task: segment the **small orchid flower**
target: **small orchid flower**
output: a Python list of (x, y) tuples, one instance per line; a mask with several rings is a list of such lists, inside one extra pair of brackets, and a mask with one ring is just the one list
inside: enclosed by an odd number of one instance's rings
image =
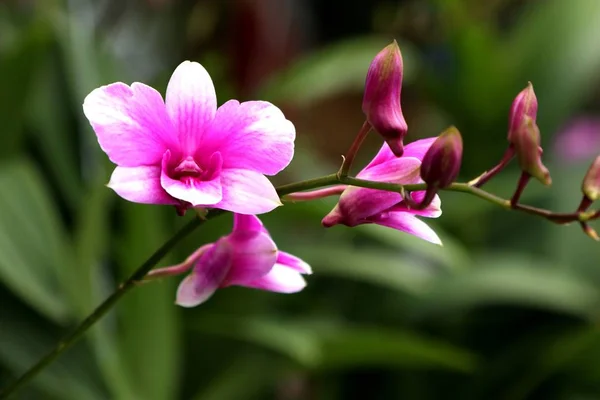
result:
[(293, 293), (301, 290), (307, 285), (301, 274), (312, 274), (310, 266), (299, 258), (279, 250), (259, 218), (253, 215), (234, 214), (234, 224), (232, 232), (213, 243), (201, 247), (180, 265), (153, 270), (148, 276), (149, 279), (166, 276), (181, 274), (193, 268), (191, 273), (182, 281), (177, 292), (176, 303), (184, 307), (194, 307), (206, 301), (217, 289), (232, 286), (242, 286), (282, 293)]
[[(416, 216), (436, 218), (441, 215), (441, 203), (439, 198), (436, 194), (429, 206), (421, 210), (410, 209), (409, 205), (404, 201), (400, 193), (348, 186), (342, 193), (338, 203), (330, 213), (323, 218), (322, 223), (325, 227), (329, 227), (340, 224), (352, 227), (362, 224), (372, 223), (400, 230), (436, 244), (441, 244), (441, 240), (436, 233)], [(422, 183), (420, 176), (420, 168), (423, 157), (436, 138), (429, 138), (416, 141), (406, 146), (402, 157), (396, 157), (386, 142), (372, 161), (358, 174), (356, 178), (398, 184), (409, 184)], [(421, 203), (425, 195), (425, 191), (419, 191), (411, 194), (413, 202)]]
[(140, 203), (174, 205), (182, 213), (189, 207), (210, 207), (248, 214), (266, 213), (281, 204), (273, 186), (265, 176), (277, 174), (290, 163), (294, 152), (295, 128), (277, 107), (265, 101), (251, 101), (240, 103), (235, 100), (229, 100), (218, 108), (214, 86), (208, 72), (198, 63), (185, 61), (176, 68), (168, 84), (165, 101), (155, 89), (137, 82), (130, 86), (119, 82), (95, 89), (85, 99), (83, 109), (97, 136), (100, 146), (117, 166), (108, 185), (120, 196), (127, 200)]

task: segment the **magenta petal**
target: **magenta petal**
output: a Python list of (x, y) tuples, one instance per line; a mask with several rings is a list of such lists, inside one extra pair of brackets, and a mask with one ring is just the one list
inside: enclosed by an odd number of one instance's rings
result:
[[(380, 190), (355, 187), (348, 187), (341, 195), (338, 205), (331, 214), (322, 221), (325, 226), (330, 226), (340, 223), (350, 226), (354, 226), (364, 222), (368, 218), (381, 212), (393, 206), (402, 201), (402, 197), (399, 193)], [(416, 183), (419, 179), (419, 170), (420, 162), (415, 158), (408, 158), (402, 157), (392, 159), (364, 170), (357, 176), (360, 178), (402, 184)]]
[(83, 110), (97, 136), (100, 146), (107, 154), (112, 162), (120, 166), (133, 167), (144, 165), (159, 165), (165, 150), (169, 148), (177, 149), (178, 145), (174, 130), (166, 111), (165, 105), (161, 96), (157, 91), (150, 87), (140, 83), (133, 83), (130, 87), (123, 83), (115, 83), (95, 89), (84, 99)]
[(243, 284), (242, 286), (281, 293), (295, 293), (301, 291), (306, 286), (306, 282), (300, 273), (282, 264), (275, 264), (275, 265), (268, 274), (252, 282)]
[[(413, 157), (422, 160), (426, 152), (436, 139), (438, 137), (433, 137), (415, 141), (410, 143), (404, 147), (404, 152), (402, 157)], [(387, 161), (397, 158), (390, 149), (386, 142), (384, 143), (379, 151), (372, 161), (364, 168), (367, 169)]]
[(222, 188), (220, 179), (218, 175), (209, 180), (203, 180), (199, 178), (189, 177), (180, 180), (171, 178), (167, 173), (170, 156), (170, 152), (167, 151), (164, 156), (162, 164), (162, 171), (160, 179), (161, 185), (168, 194), (177, 199), (188, 202), (194, 206), (211, 206), (222, 200)]
[(267, 232), (259, 218), (254, 215), (249, 215), (234, 213), (234, 222), (233, 231), (239, 231), (262, 232)]
[(194, 307), (206, 301), (222, 284), (232, 265), (233, 258), (232, 249), (225, 239), (221, 239), (204, 252), (196, 264), (192, 273), (185, 278), (180, 284), (177, 293), (176, 304), (185, 307)]
[(213, 206), (214, 207), (242, 214), (260, 214), (268, 212), (281, 205), (281, 203), (273, 185), (264, 175), (254, 171), (238, 169), (223, 169), (220, 174), (222, 189), (222, 200)]
[[(397, 211), (408, 212), (415, 215), (431, 218), (437, 218), (442, 215), (441, 205), (441, 201), (440, 196), (436, 195), (432, 201), (429, 206), (422, 210), (418, 210), (410, 209), (407, 207), (406, 203), (402, 202), (396, 206), (392, 207), (389, 211)], [(423, 199), (426, 191), (419, 191), (411, 193), (413, 200), (417, 203), (421, 202)]]
[(233, 259), (232, 266), (227, 276), (223, 286), (240, 285), (253, 281), (267, 274), (271, 269), (275, 263), (277, 258), (277, 249), (276, 245), (268, 234), (262, 232), (240, 231), (235, 231), (226, 238), (233, 249)]
[(402, 196), (398, 193), (380, 190), (354, 187), (348, 187), (340, 197), (338, 205), (332, 211), (323, 221), (325, 226), (331, 226), (340, 223), (351, 227), (366, 222), (365, 220), (370, 217), (386, 210), (402, 201)]
[(203, 147), (211, 151), (219, 151), (223, 154), (224, 168), (246, 169), (269, 175), (277, 174), (289, 164), (294, 154), (295, 126), (283, 115), (280, 109), (270, 103), (263, 101), (251, 101), (240, 103), (235, 100), (230, 100), (217, 109), (216, 115), (209, 130), (203, 136)]
[(121, 167), (117, 166), (112, 175), (110, 181), (107, 186), (114, 190), (118, 195), (127, 200), (138, 203), (151, 204), (159, 204), (176, 205), (181, 203), (178, 200), (172, 197), (165, 191), (161, 185), (161, 168), (157, 166), (127, 167)]
[(357, 176), (357, 177), (362, 179), (401, 184), (407, 184), (416, 183), (420, 180), (419, 171), (421, 163), (417, 158), (403, 156), (403, 157), (391, 159), (387, 161), (362, 170)]
[(299, 258), (283, 251), (278, 251), (277, 263), (285, 266), (293, 270), (303, 274), (312, 274), (312, 270), (310, 266), (305, 262)]
[(217, 103), (215, 89), (210, 76), (203, 66), (196, 62), (184, 61), (174, 70), (168, 85), (166, 95), (166, 109), (178, 133), (179, 142), (184, 153), (193, 154), (196, 150), (205, 130), (215, 115)]
[(388, 212), (380, 216), (375, 217), (371, 220), (377, 224), (399, 230), (415, 236), (435, 244), (442, 245), (441, 241), (437, 234), (425, 223), (409, 213), (403, 212)]

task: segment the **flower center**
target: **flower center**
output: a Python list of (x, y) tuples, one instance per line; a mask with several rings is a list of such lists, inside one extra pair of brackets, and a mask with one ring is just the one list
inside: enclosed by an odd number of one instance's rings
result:
[(173, 169), (172, 178), (185, 182), (195, 179), (202, 178), (204, 172), (202, 168), (200, 168), (193, 158), (194, 157), (188, 156), (186, 159), (182, 160), (178, 166)]
[(170, 170), (169, 176), (173, 179), (178, 180), (187, 184), (193, 183), (193, 181), (209, 181), (215, 179), (219, 175), (222, 168), (222, 158), (220, 152), (215, 152), (206, 162), (202, 163), (202, 168), (192, 156), (188, 156), (178, 163), (179, 164)]

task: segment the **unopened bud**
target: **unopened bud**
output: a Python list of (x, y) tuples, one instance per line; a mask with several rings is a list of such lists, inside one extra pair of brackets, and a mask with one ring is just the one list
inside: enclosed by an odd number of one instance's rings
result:
[(593, 161), (584, 178), (582, 185), (582, 190), (584, 194), (589, 200), (594, 201), (600, 199), (600, 155)]
[(434, 142), (428, 150), (423, 158), (420, 170), (421, 177), (425, 183), (429, 186), (437, 188), (445, 188), (455, 181), (458, 175), (460, 168), (462, 159), (463, 145), (461, 133), (453, 126), (444, 131)]
[(373, 129), (383, 137), (394, 154), (399, 158), (403, 153), (403, 139), (407, 132), (407, 126), (401, 108), (400, 98), (403, 73), (403, 63), (400, 50), (396, 41), (387, 46), (375, 56), (368, 70), (365, 85), (362, 109)]
[(532, 84), (529, 82), (526, 88), (519, 93), (514, 100), (511, 106), (509, 117), (509, 124), (508, 141), (513, 142), (512, 137), (525, 121), (525, 116), (536, 122), (538, 103)]
[(541, 160), (542, 150), (540, 146), (540, 132), (534, 120), (527, 116), (525, 116), (522, 124), (514, 133), (511, 139), (513, 145), (522, 171), (527, 173), (541, 182), (545, 185), (549, 186), (552, 182), (549, 171), (543, 164)]

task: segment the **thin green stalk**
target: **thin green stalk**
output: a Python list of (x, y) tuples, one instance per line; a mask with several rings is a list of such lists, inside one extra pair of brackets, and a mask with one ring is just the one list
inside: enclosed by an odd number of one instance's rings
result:
[(350, 169), (357, 154), (364, 141), (371, 129), (371, 124), (367, 121), (365, 121), (362, 126), (354, 140), (350, 148), (344, 157), (343, 162), (337, 174), (341, 178), (348, 176)]
[(56, 346), (21, 376), (7, 386), (0, 390), (0, 399), (5, 399), (33, 378), (65, 351), (80, 339), (82, 335), (102, 317), (130, 290), (135, 287), (137, 282), (141, 280), (177, 243), (190, 234), (207, 220), (214, 218), (224, 213), (221, 209), (210, 212), (204, 219), (195, 218), (183, 227), (153, 254), (139, 267), (132, 273), (128, 279), (124, 282), (102, 303), (70, 333), (65, 336)]
[[(133, 272), (129, 278), (123, 283), (100, 305), (70, 333), (63, 338), (56, 346), (16, 380), (4, 388), (0, 390), (0, 399), (5, 399), (33, 378), (60, 355), (69, 348), (92, 326), (102, 317), (130, 290), (147, 275), (150, 270), (180, 241), (208, 220), (226, 213), (222, 210), (211, 210), (207, 215), (195, 218), (182, 228)], [(547, 210), (519, 204), (511, 205), (510, 201), (494, 195), (468, 183), (454, 183), (442, 190), (467, 193), (480, 198), (508, 210), (512, 209), (541, 217), (556, 223), (566, 223), (576, 221), (584, 222), (600, 218), (600, 211), (593, 210), (570, 213), (555, 213)], [(365, 180), (343, 175), (343, 168), (338, 173), (281, 186), (276, 189), (280, 197), (291, 193), (319, 188), (339, 184), (404, 193), (406, 191), (417, 191), (426, 189), (426, 184), (415, 184), (405, 185)], [(349, 168), (350, 163), (345, 164)]]

